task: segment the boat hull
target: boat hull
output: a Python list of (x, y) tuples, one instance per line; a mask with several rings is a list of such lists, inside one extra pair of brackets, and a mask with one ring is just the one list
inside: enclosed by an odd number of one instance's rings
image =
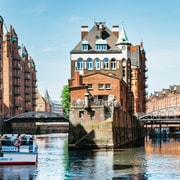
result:
[(16, 153), (4, 152), (5, 153), (1, 153), (0, 161), (0, 165), (21, 165), (36, 164), (37, 162), (37, 155), (38, 157), (37, 153), (19, 153), (21, 152)]

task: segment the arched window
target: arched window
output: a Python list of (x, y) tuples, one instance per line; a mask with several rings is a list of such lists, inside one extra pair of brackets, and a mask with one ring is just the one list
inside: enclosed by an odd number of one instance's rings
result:
[(97, 57), (94, 62), (94, 68), (95, 70), (99, 70), (100, 68), (100, 61)]
[(83, 59), (81, 58), (80, 57), (77, 61), (78, 70), (84, 69), (83, 68)]
[(87, 59), (87, 63), (86, 66), (87, 64), (87, 69), (90, 70), (92, 70), (92, 59), (90, 58)]
[(116, 70), (116, 61), (117, 60), (113, 59), (111, 61), (111, 68), (112, 70)]
[(103, 65), (104, 69), (108, 69), (109, 67), (109, 62), (108, 58), (105, 58), (103, 61)]

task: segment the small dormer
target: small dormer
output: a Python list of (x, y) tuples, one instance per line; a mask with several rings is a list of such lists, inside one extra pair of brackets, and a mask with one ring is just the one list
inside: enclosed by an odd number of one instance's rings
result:
[(107, 41), (102, 39), (97, 39), (95, 43), (95, 50), (98, 51), (107, 51)]
[(82, 51), (88, 51), (89, 49), (89, 44), (87, 40), (83, 40), (82, 43)]

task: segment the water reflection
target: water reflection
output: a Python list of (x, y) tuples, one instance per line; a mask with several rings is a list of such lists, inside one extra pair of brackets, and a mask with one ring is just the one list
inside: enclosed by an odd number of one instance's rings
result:
[(133, 175), (126, 175), (118, 177), (112, 178), (112, 180), (148, 180), (148, 178), (146, 174), (137, 174)]
[(7, 180), (43, 180), (89, 180), (138, 180), (159, 180), (180, 179), (180, 141), (173, 139), (159, 140), (145, 139), (144, 146), (142, 146), (131, 148), (127, 148), (111, 151), (101, 150), (87, 151), (83, 150), (73, 151), (68, 151), (67, 134), (52, 134), (50, 135), (37, 136), (37, 142), (39, 146), (39, 153), (37, 166), (0, 166), (0, 179)]
[(23, 165), (21, 166), (9, 165), (11, 166), (6, 165), (4, 166), (0, 166), (0, 179), (3, 180), (35, 180), (36, 178), (37, 170), (36, 166), (32, 165), (26, 165), (28, 166)]

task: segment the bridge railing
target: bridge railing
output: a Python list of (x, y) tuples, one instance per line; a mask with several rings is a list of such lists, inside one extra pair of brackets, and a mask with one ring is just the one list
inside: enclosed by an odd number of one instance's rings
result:
[(139, 121), (140, 120), (142, 120), (153, 119), (151, 120), (158, 119), (163, 119), (161, 120), (165, 119), (163, 120), (168, 119), (180, 119), (180, 106), (175, 106), (171, 107), (168, 107), (155, 110), (156, 111), (149, 112), (146, 114), (138, 116)]

